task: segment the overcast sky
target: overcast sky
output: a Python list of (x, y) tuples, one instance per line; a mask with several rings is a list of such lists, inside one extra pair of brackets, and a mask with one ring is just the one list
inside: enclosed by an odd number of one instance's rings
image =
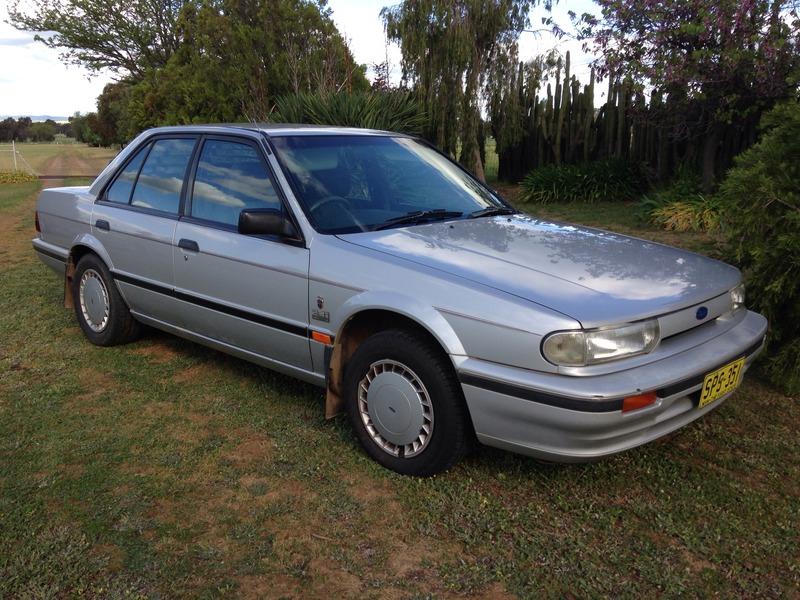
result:
[[(108, 75), (95, 76), (90, 79), (87, 72), (78, 66), (66, 65), (60, 60), (58, 51), (49, 49), (33, 39), (33, 34), (18, 31), (6, 23), (8, 0), (0, 0), (0, 115), (43, 115), (68, 116), (77, 111), (88, 112), (95, 110), (96, 98), (111, 79)], [(335, 22), (348, 41), (358, 63), (369, 64), (383, 61), (386, 54), (385, 38), (379, 11), (392, 0), (329, 0)], [(582, 81), (588, 81), (588, 65), (590, 58), (582, 52), (580, 43), (573, 40), (557, 41), (552, 36), (523, 33), (520, 42), (520, 53), (524, 60), (557, 45), (560, 52), (571, 51), (573, 70)], [(594, 4), (589, 0), (562, 0), (554, 11), (557, 22), (568, 25), (567, 9), (577, 12), (593, 11)], [(389, 46), (388, 57), (393, 69), (393, 79), (400, 79), (400, 52), (397, 46)], [(540, 28), (544, 10), (535, 8), (531, 20), (533, 29)]]

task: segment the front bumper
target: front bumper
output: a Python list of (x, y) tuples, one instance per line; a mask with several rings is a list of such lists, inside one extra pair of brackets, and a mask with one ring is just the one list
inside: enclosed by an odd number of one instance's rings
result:
[[(478, 439), (484, 444), (556, 462), (579, 462), (590, 461), (644, 444), (670, 433), (718, 407), (730, 394), (701, 409), (697, 409), (697, 399), (705, 374), (741, 356), (745, 356), (745, 372), (762, 350), (767, 327), (766, 318), (749, 311), (743, 319), (725, 333), (682, 352), (656, 361), (622, 371), (601, 375), (577, 377), (536, 372), (468, 358), (458, 364), (459, 376)], [(623, 397), (657, 390), (658, 400), (648, 407), (624, 413), (621, 409)]]

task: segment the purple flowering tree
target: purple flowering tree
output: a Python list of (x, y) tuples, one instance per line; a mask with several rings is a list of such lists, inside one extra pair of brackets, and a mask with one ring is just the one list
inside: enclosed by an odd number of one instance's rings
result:
[(686, 124), (687, 136), (703, 140), (700, 150), (704, 187), (711, 190), (715, 180), (718, 149), (725, 127), (739, 120), (756, 117), (778, 100), (796, 93), (800, 60), (800, 20), (798, 16), (799, 1), (737, 0), (598, 0), (601, 10), (601, 17), (585, 14), (575, 20), (588, 47), (602, 56), (597, 65), (602, 75), (625, 74), (668, 98), (674, 132), (675, 120), (692, 114), (692, 121)]

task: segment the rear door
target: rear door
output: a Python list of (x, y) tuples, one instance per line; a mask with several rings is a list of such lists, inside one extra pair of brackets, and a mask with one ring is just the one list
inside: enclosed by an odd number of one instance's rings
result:
[(174, 282), (172, 245), (187, 174), (199, 136), (172, 136), (157, 138), (147, 143), (131, 157), (101, 194), (94, 207), (92, 221), (93, 234), (99, 239), (110, 255), (113, 266), (113, 275), (132, 311), (167, 323), (180, 324), (179, 304), (171, 297)]
[(302, 242), (289, 241), (275, 237), (257, 237), (241, 235), (237, 232), (239, 213), (246, 208), (270, 208), (287, 210), (258, 140), (250, 137), (205, 136), (201, 143), (187, 189), (184, 213), (177, 225), (175, 236), (175, 294), (183, 302), (189, 330), (294, 368), (311, 370), (311, 361), (308, 334), (308, 282), (309, 252)]

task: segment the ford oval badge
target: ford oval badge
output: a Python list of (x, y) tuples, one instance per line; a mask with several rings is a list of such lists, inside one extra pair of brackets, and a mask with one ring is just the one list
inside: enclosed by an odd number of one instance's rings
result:
[(702, 320), (706, 318), (708, 314), (708, 310), (706, 306), (702, 306), (697, 309), (696, 314), (696, 319), (698, 320)]

